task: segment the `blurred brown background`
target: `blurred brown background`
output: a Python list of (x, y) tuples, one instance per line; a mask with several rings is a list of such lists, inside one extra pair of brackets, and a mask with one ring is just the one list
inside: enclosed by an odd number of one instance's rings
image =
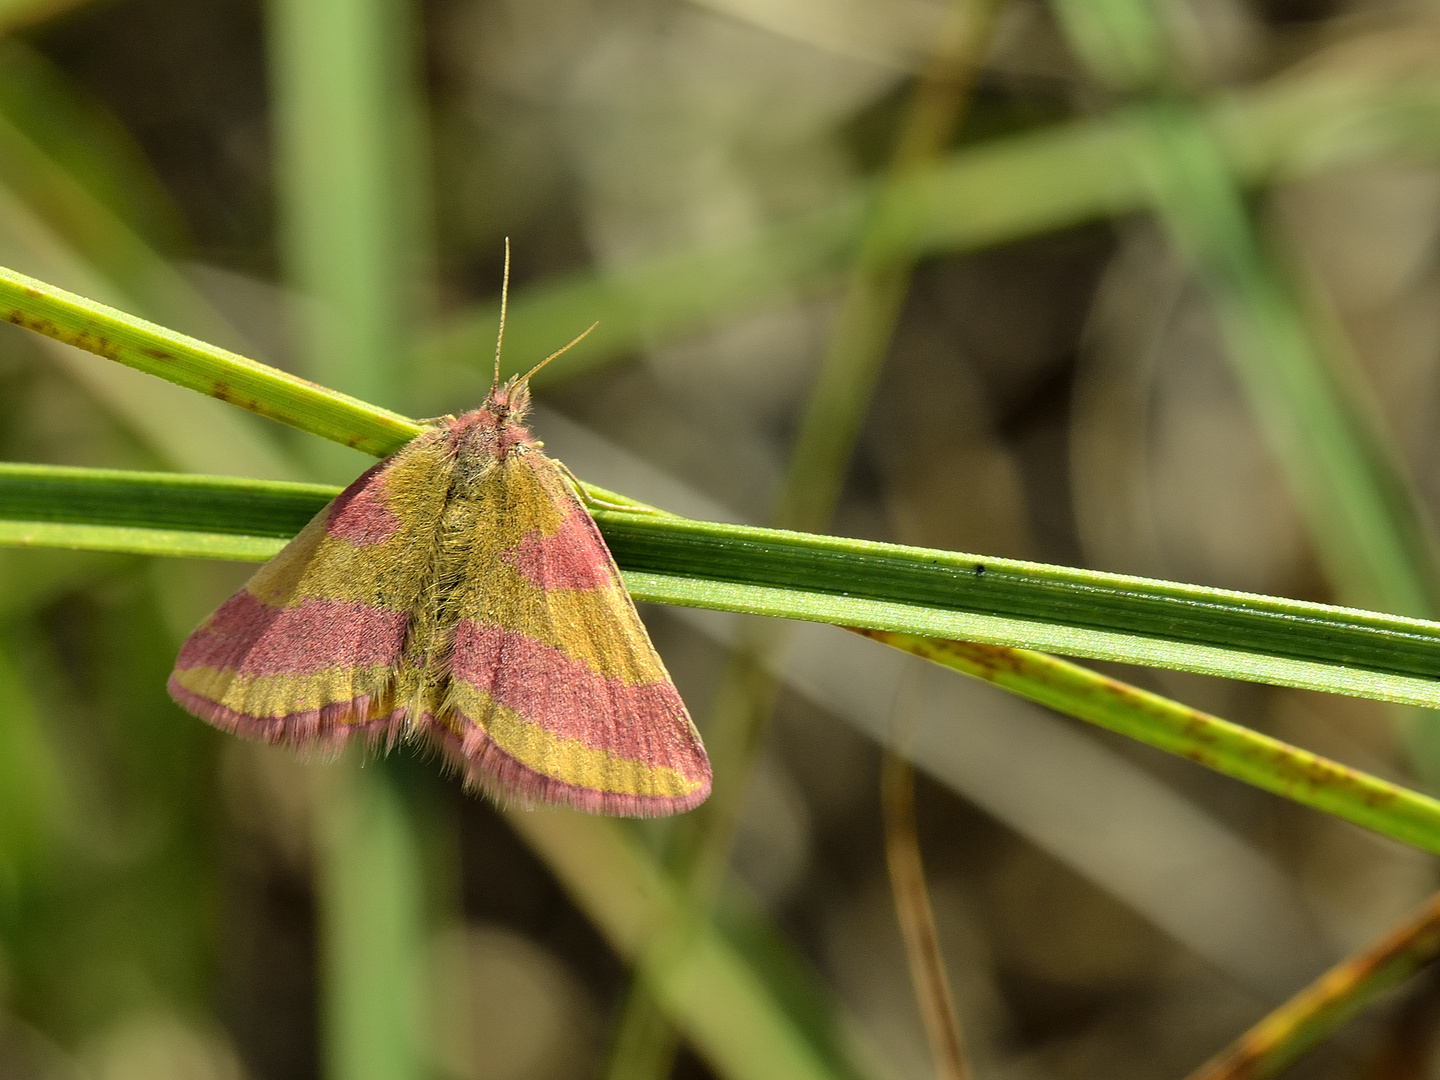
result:
[[(371, 4), (373, 39), (347, 41), (327, 0), (108, 0), (0, 6), (0, 263), (420, 417), (472, 407), (489, 379), (484, 346), (444, 347), (447, 326), (489, 336), (507, 235), (520, 299), (665, 257), (716, 250), (846, 199), (884, 169), (924, 59), (947, 14), (939, 0), (472, 0)], [(4, 552), (0, 566), (0, 1076), (121, 1080), (351, 1080), (326, 1036), (335, 985), (325, 971), (327, 889), (382, 889), (405, 866), (413, 936), (397, 942), (383, 921), (358, 941), (397, 951), (419, 990), (394, 998), (416, 1036), (408, 1075), (467, 1080), (601, 1076), (628, 970), (533, 850), (486, 804), (405, 751), (361, 772), (227, 739), (170, 705), (162, 687), (178, 643), (252, 568), (74, 553)], [(781, 647), (782, 692), (749, 787), (732, 869), (844, 1008), (874, 1076), (932, 1076), (885, 876), (877, 794), (877, 741), (902, 724), (920, 769), (919, 822), (943, 944), (978, 1076), (1024, 1080), (1181, 1076), (1326, 965), (1377, 936), (1436, 887), (1432, 859), (826, 628), (803, 627)], [(1315, 599), (1354, 601), (1324, 568), (1229, 362), (1211, 291), (1153, 214), (1137, 203), (1046, 221), (1044, 208), (1084, 181), (1079, 165), (1032, 175), (992, 197), (1043, 208), (1013, 235), (922, 250), (832, 521), (833, 532)], [(580, 477), (693, 516), (765, 522), (843, 292), (843, 259), (659, 329), (539, 387), (535, 431)], [(1264, 129), (1296, 145), (1245, 194), (1256, 234), (1299, 288), (1307, 327), (1363, 374), (1422, 498), (1434, 505), (1440, 346), (1440, 176), (1428, 138), (1385, 113), (1339, 131)], [(1105, 77), (1053, 9), (1032, 0), (1005, 0), (947, 161), (1069, 125), (1100, 124), (1153, 93), (1208, 105), (1318, 77), (1344, 89), (1440, 74), (1431, 6), (1321, 0), (1177, 0), (1158, 9), (1179, 43), (1168, 88)], [(30, 337), (0, 334), (0, 456), (18, 461), (344, 480), (364, 463)], [(1161, 672), (1124, 672), (1140, 684), (1384, 776), (1420, 784), (1387, 710), (1369, 703)], [(1296, 1068), (1297, 1077), (1431, 1075), (1383, 1071), (1398, 1045), (1429, 1065), (1437, 997), (1424, 977)], [(398, 818), (403, 859), (336, 883), (325, 806), (337, 784), (374, 782)], [(704, 730), (736, 622), (712, 613), (646, 608), (652, 635)], [(365, 159), (367, 129), (327, 151), (326, 85), (370, 87), (373, 132), (392, 140)], [(511, 331), (557, 347), (605, 309)], [(351, 346), (324, 311), (368, 311), (389, 305)], [(674, 1076), (714, 1076), (712, 1063), (686, 1049)], [(708, 279), (682, 267), (673, 289), (704, 298)], [(354, 792), (333, 802), (368, 830)], [(633, 834), (658, 846), (663, 825)]]

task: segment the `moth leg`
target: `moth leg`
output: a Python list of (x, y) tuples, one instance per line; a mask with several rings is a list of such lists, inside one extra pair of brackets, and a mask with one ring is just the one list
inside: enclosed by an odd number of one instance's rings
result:
[(591, 485), (587, 489), (564, 463), (551, 459), (557, 466), (577, 497), (586, 507), (627, 512), (671, 516), (668, 512)]

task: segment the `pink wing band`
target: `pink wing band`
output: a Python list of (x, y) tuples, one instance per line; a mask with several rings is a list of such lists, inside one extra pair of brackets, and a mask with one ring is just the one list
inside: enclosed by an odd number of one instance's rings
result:
[(540, 589), (594, 589), (614, 584), (615, 577), (609, 553), (591, 517), (580, 506), (570, 506), (557, 532), (544, 536), (531, 531), (514, 547), (502, 553), (502, 558), (514, 565), (521, 575)]
[(309, 675), (332, 667), (360, 667), (395, 663), (402, 648), (409, 614), (351, 601), (309, 598), (296, 607), (273, 607), (243, 589), (224, 603), (186, 642), (177, 658), (176, 671), (204, 667), (252, 676), (279, 675)]
[(399, 517), (389, 508), (386, 488), (383, 482), (373, 482), (391, 464), (388, 459), (369, 468), (331, 503), (327, 513), (326, 531), (329, 536), (347, 540), (358, 547), (372, 546), (385, 543), (395, 536), (402, 524)]
[(601, 674), (558, 649), (503, 627), (462, 620), (457, 629), (452, 674), (547, 732), (552, 738), (577, 742), (646, 765), (671, 767), (690, 780), (708, 779), (709, 771), (704, 753), (689, 735), (689, 723), (679, 694), (667, 679), (636, 686)]

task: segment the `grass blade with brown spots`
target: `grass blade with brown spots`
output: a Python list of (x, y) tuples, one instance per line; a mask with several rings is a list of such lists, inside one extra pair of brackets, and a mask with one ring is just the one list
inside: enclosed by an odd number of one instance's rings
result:
[(1186, 1080), (1258, 1080), (1277, 1075), (1385, 993), (1440, 956), (1440, 894), (1436, 895), (1418, 912), (1373, 945), (1338, 964), (1269, 1015), (1191, 1075)]
[(421, 427), (412, 420), (199, 340), (95, 302), (7, 268), (0, 268), (0, 317), (13, 324), (303, 430), (378, 456), (388, 454), (419, 433)]
[(1190, 760), (1218, 772), (1430, 852), (1440, 854), (1440, 801), (1350, 768), (1249, 729), (1040, 652), (851, 627), (857, 633), (995, 685), (1053, 709)]

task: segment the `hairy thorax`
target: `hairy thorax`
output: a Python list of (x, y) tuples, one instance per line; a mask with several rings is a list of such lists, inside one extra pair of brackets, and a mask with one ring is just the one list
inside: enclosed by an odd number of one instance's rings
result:
[(493, 550), (505, 538), (514, 515), (506, 497), (513, 487), (502, 475), (517, 468), (538, 446), (503, 398), (497, 402), (492, 398), (485, 406), (444, 422), (433, 448), (447, 459), (449, 483), (429, 557), (432, 570), (426, 593), (410, 618), (396, 698), (409, 703), (408, 714), (412, 724), (425, 715), (438, 716), (447, 697), (456, 627), (468, 607), (473, 607), (472, 589), (477, 580), (483, 580), (497, 552)]

